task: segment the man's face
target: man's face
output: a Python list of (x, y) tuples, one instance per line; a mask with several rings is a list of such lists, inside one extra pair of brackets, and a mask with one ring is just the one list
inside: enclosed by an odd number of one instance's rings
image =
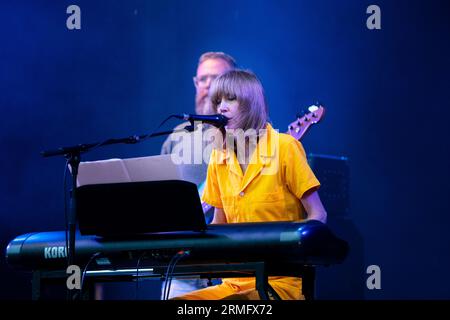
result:
[(196, 107), (195, 114), (211, 114), (215, 113), (211, 108), (208, 99), (208, 94), (211, 82), (217, 77), (223, 73), (231, 69), (229, 65), (225, 60), (221, 59), (207, 59), (198, 66), (196, 75), (194, 78), (194, 83), (196, 90), (196, 95), (195, 99)]

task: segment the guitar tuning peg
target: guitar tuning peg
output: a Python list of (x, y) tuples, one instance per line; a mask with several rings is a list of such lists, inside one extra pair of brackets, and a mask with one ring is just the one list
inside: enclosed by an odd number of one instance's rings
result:
[(305, 116), (306, 112), (307, 111), (303, 110), (298, 113), (297, 114), (297, 119), (299, 119)]

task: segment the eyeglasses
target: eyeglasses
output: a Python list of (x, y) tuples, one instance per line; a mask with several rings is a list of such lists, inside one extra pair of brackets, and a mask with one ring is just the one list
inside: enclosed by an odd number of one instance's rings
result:
[(201, 87), (205, 87), (218, 77), (218, 75), (206, 75), (199, 77), (200, 78), (194, 77), (193, 79), (195, 86)]

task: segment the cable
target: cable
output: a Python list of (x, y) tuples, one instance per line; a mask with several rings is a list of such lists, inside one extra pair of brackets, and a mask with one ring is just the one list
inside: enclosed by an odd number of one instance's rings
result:
[[(150, 134), (142, 135), (143, 136), (134, 135), (127, 138), (128, 141), (125, 143), (128, 143), (133, 144), (144, 140), (148, 138), (152, 137), (156, 130), (157, 130), (165, 123), (170, 119), (177, 116), (173, 115), (170, 115), (164, 120), (160, 123), (158, 127), (153, 130)], [(92, 151), (103, 145), (112, 143), (110, 142), (116, 139), (109, 139), (98, 143), (94, 145), (87, 150), (83, 150), (82, 152), (88, 151)], [(79, 145), (82, 146), (84, 145)]]
[(146, 138), (143, 139), (150, 137), (152, 137), (156, 130), (157, 130), (165, 123), (170, 119), (175, 117), (175, 115), (171, 115), (169, 116), (159, 124), (160, 125), (151, 132), (151, 133), (144, 137)]
[[(129, 142), (127, 143), (136, 143), (144, 140), (151, 137), (155, 132), (157, 130), (165, 123), (170, 119), (173, 117), (175, 117), (175, 115), (170, 115), (164, 120), (160, 123), (158, 127), (153, 130), (150, 134), (144, 135), (140, 138), (141, 136), (134, 135), (129, 137)], [(90, 151), (95, 150), (93, 149), (97, 148), (110, 141), (111, 140), (107, 140), (102, 142), (101, 142), (91, 148)]]
[(82, 293), (84, 282), (86, 272), (89, 265), (94, 259), (100, 255), (101, 255), (101, 252), (97, 252), (93, 254), (88, 261), (83, 270), (81, 281), (80, 290), (80, 299)]
[(171, 269), (169, 273), (168, 279), (166, 280), (168, 283), (167, 287), (167, 291), (166, 295), (165, 300), (169, 300), (170, 294), (171, 284), (173, 277), (172, 275), (175, 267), (178, 262), (184, 255), (180, 254), (179, 253), (176, 259), (175, 259)]
[(177, 252), (171, 259), (167, 267), (167, 271), (166, 271), (164, 287), (162, 296), (163, 298), (163, 300), (167, 300), (167, 291), (169, 280), (169, 273), (171, 269), (171, 267), (177, 257), (179, 253)]
[(139, 266), (142, 258), (143, 260), (147, 253), (148, 252), (144, 252), (138, 259), (136, 267), (136, 283), (135, 296), (135, 300), (138, 300), (139, 281)]
[(183, 251), (185, 250), (180, 250), (174, 255), (169, 263), (168, 268), (166, 274), (166, 280), (163, 295), (164, 300), (168, 300), (170, 295), (170, 291), (171, 281), (173, 277), (172, 274), (174, 270), (176, 265), (179, 261), (182, 258), (189, 255), (190, 251), (189, 250)]
[(169, 280), (168, 282), (169, 271), (171, 267), (172, 264), (176, 258), (178, 254), (178, 251), (171, 259), (168, 265), (165, 277), (165, 281), (164, 285), (163, 294), (162, 293), (163, 300), (167, 300), (166, 297), (167, 287)]

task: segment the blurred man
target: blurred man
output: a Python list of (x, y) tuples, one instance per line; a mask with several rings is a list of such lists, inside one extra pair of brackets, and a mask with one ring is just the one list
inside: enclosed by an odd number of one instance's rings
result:
[[(195, 114), (202, 115), (214, 114), (208, 99), (208, 94), (211, 82), (221, 74), (229, 70), (236, 68), (236, 62), (232, 57), (222, 52), (206, 52), (200, 56), (197, 68), (196, 74), (193, 78), (194, 85), (196, 90), (195, 101)], [(178, 141), (171, 136), (169, 136), (164, 143), (162, 147), (161, 154), (168, 154), (172, 153), (174, 148)], [(174, 130), (182, 129), (190, 123), (183, 123), (175, 128)], [(208, 127), (204, 126), (204, 130)]]

